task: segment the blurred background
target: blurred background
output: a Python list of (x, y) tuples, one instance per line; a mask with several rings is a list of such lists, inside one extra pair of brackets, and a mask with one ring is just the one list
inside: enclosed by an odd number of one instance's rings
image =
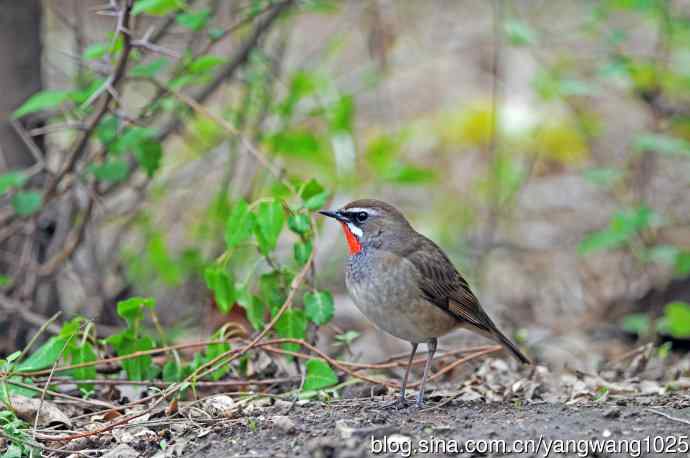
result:
[[(338, 226), (313, 217), (315, 238), (307, 239), (294, 221), (281, 233), (270, 255), (252, 245), (227, 255), (228, 220), (238, 200), (278, 199), (293, 211), (336, 207), (356, 198), (376, 197), (393, 203), (407, 215), (416, 229), (438, 242), (472, 284), (490, 315), (534, 358), (553, 367), (592, 369), (641, 343), (654, 342), (675, 358), (685, 358), (690, 339), (690, 2), (682, 0), (531, 1), (398, 1), (136, 0), (126, 24), (118, 0), (0, 0), (0, 354), (18, 349), (55, 312), (94, 319), (104, 336), (121, 324), (115, 304), (131, 296), (155, 297), (159, 322), (176, 339), (199, 339), (230, 321), (259, 329), (262, 323), (243, 294), (257, 302), (272, 302), (265, 287), (315, 254), (309, 287), (331, 291), (335, 305), (335, 319), (309, 333), (330, 351), (346, 344), (351, 359), (374, 362), (409, 346), (374, 329), (352, 305), (344, 289), (345, 242)], [(232, 299), (223, 301), (206, 272), (221, 257), (232, 274)], [(443, 349), (479, 344), (480, 338), (459, 332), (440, 341)], [(291, 187), (305, 200), (315, 195), (321, 202), (296, 205)]]

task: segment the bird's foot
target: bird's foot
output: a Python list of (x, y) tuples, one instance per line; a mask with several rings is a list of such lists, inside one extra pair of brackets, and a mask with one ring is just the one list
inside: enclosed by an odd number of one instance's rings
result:
[(415, 407), (418, 409), (422, 409), (424, 405), (423, 394), (423, 393), (421, 390), (419, 393), (418, 391), (416, 398)]
[(390, 409), (401, 410), (405, 409), (410, 406), (409, 405), (409, 404), (404, 398), (400, 397), (395, 400), (391, 402), (387, 403), (386, 403), (381, 407), (384, 409)]

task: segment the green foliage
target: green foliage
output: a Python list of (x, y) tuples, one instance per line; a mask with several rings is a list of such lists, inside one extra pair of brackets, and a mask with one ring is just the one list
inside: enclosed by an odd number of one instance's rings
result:
[(640, 152), (653, 151), (668, 155), (678, 155), (676, 154), (690, 156), (690, 144), (688, 141), (668, 135), (652, 133), (644, 133), (636, 136), (634, 140), (633, 146), (635, 150)]
[(532, 45), (536, 43), (537, 39), (537, 34), (528, 24), (514, 19), (505, 21), (504, 28), (505, 33), (509, 40), (511, 45), (516, 46)]
[(13, 114), (13, 118), (19, 118), (28, 114), (49, 109), (58, 109), (65, 102), (73, 98), (73, 92), (60, 90), (44, 90), (33, 95), (22, 104)]
[(126, 179), (129, 174), (129, 165), (125, 160), (119, 159), (107, 159), (103, 164), (91, 164), (88, 168), (91, 173), (100, 181), (114, 183), (120, 182)]
[(236, 295), (234, 280), (227, 271), (219, 267), (209, 267), (203, 272), (207, 287), (213, 291), (215, 300), (220, 310), (224, 313), (229, 313), (235, 303)]
[[(112, 346), (118, 356), (125, 356), (136, 352), (150, 350), (156, 347), (152, 338), (141, 334), (141, 322), (144, 318), (144, 313), (146, 309), (152, 310), (155, 306), (154, 300), (149, 298), (134, 297), (117, 303), (117, 314), (127, 322), (127, 328), (119, 333), (107, 338), (105, 342)], [(125, 360), (122, 364), (129, 380), (145, 380), (153, 378), (158, 372), (158, 368), (154, 366), (151, 355), (144, 355)]]
[(207, 9), (203, 9), (198, 11), (189, 11), (182, 13), (178, 14), (175, 19), (177, 23), (186, 28), (190, 29), (194, 31), (198, 31), (202, 29), (207, 25), (211, 12)]
[(149, 62), (136, 65), (130, 71), (130, 75), (134, 77), (152, 78), (156, 76), (158, 73), (169, 65), (169, 60), (164, 57), (160, 57)]
[(256, 215), (256, 221), (255, 234), (260, 250), (263, 255), (267, 255), (275, 249), (278, 238), (283, 228), (285, 221), (285, 214), (281, 203), (276, 200), (259, 203)]
[(338, 380), (337, 376), (330, 366), (325, 361), (318, 359), (310, 359), (305, 363), (306, 370), (306, 374), (303, 386), (303, 391), (311, 391), (320, 390), (337, 384)]
[(3, 436), (10, 440), (5, 452), (1, 458), (21, 458), (27, 456), (40, 456), (40, 452), (29, 446), (28, 442), (32, 439), (28, 431), (30, 427), (27, 423), (17, 417), (12, 410), (8, 409), (0, 411), (0, 428), (3, 432)]
[(304, 299), (306, 316), (317, 325), (325, 325), (332, 319), (334, 312), (334, 304), (332, 296), (328, 291), (316, 291), (314, 292), (309, 292), (304, 295)]
[(134, 5), (132, 9), (132, 15), (138, 15), (144, 13), (157, 16), (163, 16), (185, 6), (185, 2), (182, 0), (138, 0)]
[[(299, 309), (287, 309), (277, 322), (275, 328), (278, 336), (285, 338), (300, 339), (304, 339), (306, 334), (307, 324), (304, 311)], [(295, 352), (299, 350), (299, 345), (295, 343), (286, 343), (282, 345), (284, 349)]]
[(21, 216), (29, 216), (39, 211), (42, 204), (42, 196), (38, 192), (32, 191), (18, 191), (12, 198), (11, 203), (16, 213)]
[(17, 365), (17, 369), (23, 371), (35, 371), (45, 369), (51, 367), (62, 355), (63, 349), (65, 345), (66, 338), (59, 336), (51, 338), (30, 355), (27, 359)]
[(25, 183), (27, 178), (22, 172), (17, 171), (15, 172), (11, 172), (1, 175), (0, 176), (0, 196), (10, 190), (17, 188), (21, 188)]
[(244, 199), (240, 199), (235, 204), (226, 223), (225, 230), (225, 239), (228, 249), (232, 248), (244, 242), (251, 236), (255, 226), (255, 216), (251, 211), (248, 204)]
[(585, 254), (593, 252), (618, 248), (628, 242), (636, 235), (640, 232), (650, 227), (658, 218), (656, 214), (648, 207), (644, 206), (618, 211), (612, 218), (607, 228), (590, 234), (579, 244), (578, 248), (579, 254)]
[(675, 301), (666, 305), (664, 312), (664, 328), (669, 334), (675, 338), (686, 339), (690, 338), (690, 304), (679, 301)]

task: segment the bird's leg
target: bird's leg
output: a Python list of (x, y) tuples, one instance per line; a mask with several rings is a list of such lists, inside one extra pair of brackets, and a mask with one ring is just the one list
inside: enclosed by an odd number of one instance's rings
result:
[(423, 405), (423, 401), (425, 386), (425, 384), (437, 346), (437, 338), (432, 338), (427, 342), (427, 346), (428, 354), (418, 394), (416, 400), (416, 406), (420, 409)]
[(406, 408), (407, 404), (405, 397), (406, 386), (412, 363), (414, 357), (419, 343), (411, 343), (412, 349), (402, 383), (399, 398), (395, 401), (384, 406), (385, 407)]

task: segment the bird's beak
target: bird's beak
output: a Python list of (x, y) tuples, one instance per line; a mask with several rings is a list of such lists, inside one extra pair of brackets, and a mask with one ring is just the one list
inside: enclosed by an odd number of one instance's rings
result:
[(343, 214), (338, 211), (319, 211), (319, 213), (323, 215), (328, 217), (333, 218), (341, 222), (347, 222), (348, 220)]

